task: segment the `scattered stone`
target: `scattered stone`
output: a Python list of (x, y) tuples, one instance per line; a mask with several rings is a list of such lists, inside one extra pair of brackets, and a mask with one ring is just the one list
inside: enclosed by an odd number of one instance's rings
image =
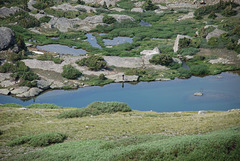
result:
[(144, 50), (141, 52), (139, 53), (142, 55), (153, 55), (160, 54), (160, 51), (158, 47), (156, 47), (152, 50)]
[(44, 90), (35, 87), (33, 88), (32, 88), (28, 91), (24, 93), (16, 95), (18, 97), (33, 97), (38, 95)]
[(56, 10), (69, 11), (78, 11), (78, 10), (68, 3), (65, 3), (57, 6), (49, 7), (52, 9)]
[(27, 110), (27, 108), (17, 108), (20, 110)]
[(119, 8), (113, 8), (109, 10), (120, 12), (125, 11), (125, 9)]
[(133, 8), (132, 7), (131, 12), (137, 12), (141, 13), (146, 12), (141, 8)]
[(11, 78), (10, 75), (13, 73), (0, 73), (0, 82)]
[(239, 55), (238, 53), (237, 58), (240, 59), (240, 54)]
[(203, 27), (205, 28), (203, 29), (206, 29), (210, 27), (218, 28), (218, 25), (207, 25)]
[(240, 40), (239, 38), (237, 45), (239, 45), (240, 44)]
[(170, 81), (172, 79), (168, 78), (159, 78), (155, 79), (155, 81)]
[(198, 115), (205, 114), (206, 114), (206, 111), (198, 111)]
[(219, 64), (217, 63), (222, 64), (234, 64), (234, 63), (227, 59), (223, 58), (217, 58), (219, 59), (214, 59), (209, 61), (209, 63), (214, 64)]
[(208, 42), (210, 38), (215, 37), (219, 37), (221, 34), (226, 33), (228, 32), (218, 29), (215, 29), (215, 30), (209, 33), (208, 34), (206, 37), (207, 42)]
[(194, 18), (194, 12), (189, 12), (188, 14), (180, 16), (178, 19), (178, 21), (184, 20), (187, 19)]
[(172, 9), (183, 8), (196, 8), (199, 6), (195, 4), (185, 3), (175, 3), (173, 4), (167, 4), (167, 7)]
[(1, 7), (3, 8), (0, 8), (0, 18), (5, 18), (15, 14), (17, 12), (21, 11), (22, 9), (18, 7), (13, 7), (9, 8), (5, 7)]
[(194, 92), (194, 96), (202, 96), (204, 94), (200, 92), (196, 92), (195, 94)]
[(26, 47), (32, 47), (33, 45), (29, 43), (25, 43)]
[(183, 35), (177, 35), (177, 37), (175, 41), (173, 49), (175, 53), (176, 52), (179, 50), (179, 42), (180, 40), (185, 38), (189, 39), (193, 39), (189, 36)]
[(140, 7), (146, 2), (143, 1), (138, 2), (134, 3), (135, 7)]
[(157, 5), (159, 8), (159, 9), (163, 10), (167, 10), (169, 8), (167, 6)]
[(29, 31), (33, 32), (37, 34), (43, 34), (35, 28), (29, 28)]
[(107, 15), (110, 16), (114, 18), (119, 22), (121, 22), (127, 20), (135, 21), (136, 20), (132, 17), (125, 15), (111, 14)]
[(95, 12), (96, 14), (96, 8), (90, 7), (91, 6), (81, 5), (76, 5), (78, 6), (73, 7), (78, 10), (81, 9), (86, 10), (87, 13)]
[(36, 54), (43, 55), (45, 53), (38, 51), (31, 51)]
[(185, 57), (187, 60), (195, 58), (193, 57), (195, 56), (186, 55)]
[(165, 12), (160, 9), (157, 9), (153, 11), (157, 14), (159, 14), (163, 13)]
[(11, 94), (9, 93), (11, 92), (7, 89), (0, 89), (0, 94), (7, 95)]
[(37, 80), (37, 87), (44, 90), (49, 89), (51, 84), (52, 84), (52, 82), (44, 80)]
[(29, 89), (29, 87), (19, 87), (11, 91), (11, 94), (18, 95), (16, 94), (21, 94), (27, 92)]
[(112, 48), (114, 46), (106, 46), (106, 48)]

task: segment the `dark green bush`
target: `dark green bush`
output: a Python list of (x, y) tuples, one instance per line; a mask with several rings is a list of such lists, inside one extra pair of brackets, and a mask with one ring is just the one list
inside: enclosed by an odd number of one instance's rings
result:
[(213, 11), (209, 14), (208, 18), (213, 19), (215, 19), (217, 17), (214, 11)]
[(59, 133), (44, 133), (42, 134), (29, 136), (25, 136), (12, 140), (9, 144), (9, 146), (13, 146), (25, 144), (28, 144), (34, 147), (41, 147), (46, 146), (57, 143), (62, 143), (67, 137), (66, 135)]
[(148, 10), (154, 10), (158, 8), (155, 4), (153, 4), (151, 0), (146, 0), (142, 7), (143, 9)]
[(207, 66), (205, 65), (194, 65), (190, 67), (190, 70), (193, 75), (204, 75), (209, 74), (210, 71), (209, 70)]
[(104, 74), (100, 74), (98, 78), (101, 80), (106, 80), (107, 79)]
[(26, 12), (25, 12), (21, 11), (23, 12), (18, 12), (14, 15), (19, 18), (17, 18), (18, 25), (23, 26), (21, 27), (27, 28), (36, 27), (40, 25), (40, 23), (35, 17), (31, 16)]
[(77, 0), (77, 3), (81, 5), (84, 5), (86, 3), (82, 0)]
[(107, 64), (103, 58), (103, 57), (96, 55), (92, 55), (86, 58), (84, 58), (78, 61), (76, 61), (76, 65), (77, 64), (80, 66), (87, 66), (90, 70), (94, 70), (96, 71), (106, 67), (106, 63)]
[(103, 23), (110, 24), (117, 22), (115, 21), (117, 20), (113, 17), (105, 15), (103, 18)]
[(154, 55), (150, 60), (149, 59), (150, 63), (157, 65), (161, 65), (168, 66), (172, 63), (173, 63), (173, 60), (171, 56), (163, 54), (156, 54), (158, 55)]
[(69, 79), (76, 79), (82, 75), (82, 73), (78, 70), (72, 66), (70, 65), (64, 65), (63, 67), (63, 71), (61, 75), (66, 78)]
[(237, 15), (237, 11), (232, 9), (232, 5), (230, 5), (226, 7), (222, 13), (224, 16), (229, 17)]
[(50, 104), (44, 103), (42, 104), (38, 103), (34, 103), (36, 104), (32, 104), (25, 107), (27, 108), (31, 108), (46, 109), (62, 109), (63, 107), (58, 106), (54, 104)]
[(191, 42), (191, 39), (189, 39), (185, 37), (184, 38), (179, 40), (179, 49), (181, 49), (185, 48), (189, 46)]
[(40, 23), (48, 23), (51, 19), (51, 17), (47, 16), (43, 16), (45, 17), (42, 17), (39, 19)]
[(191, 76), (192, 75), (190, 70), (183, 68), (179, 68), (178, 71), (179, 73), (179, 77), (182, 78), (190, 78)]
[(95, 102), (91, 103), (91, 104), (87, 106), (87, 108), (96, 109), (102, 112), (103, 113), (112, 113), (121, 111), (122, 112), (130, 112), (131, 110), (131, 109), (126, 103), (116, 102)]
[(15, 70), (15, 66), (11, 63), (4, 63), (4, 64), (0, 66), (0, 73), (4, 73), (11, 72)]
[(0, 135), (4, 134), (3, 133), (2, 129), (1, 131), (0, 129)]

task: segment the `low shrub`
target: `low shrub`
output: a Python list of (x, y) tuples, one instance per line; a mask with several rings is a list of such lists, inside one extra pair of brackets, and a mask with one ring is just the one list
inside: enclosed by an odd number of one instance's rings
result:
[(70, 65), (64, 65), (63, 67), (63, 71), (61, 75), (66, 78), (69, 79), (76, 79), (82, 75), (82, 73), (78, 70), (72, 66)]
[(130, 112), (131, 110), (131, 109), (126, 103), (116, 102), (95, 102), (91, 103), (91, 104), (87, 106), (87, 108), (96, 109), (102, 112), (103, 113), (109, 113), (120, 112), (118, 111), (123, 112)]
[(92, 55), (86, 58), (84, 58), (78, 61), (76, 61), (76, 65), (77, 64), (80, 66), (87, 66), (90, 70), (94, 70), (96, 71), (106, 67), (106, 63), (107, 64), (103, 58), (103, 57), (96, 55)]
[(131, 109), (126, 103), (114, 102), (93, 102), (85, 108), (78, 109), (74, 110), (68, 111), (63, 112), (56, 117), (60, 119), (63, 118), (67, 118), (84, 117), (93, 115), (94, 116), (99, 115), (103, 113), (107, 113), (124, 112), (130, 112), (131, 110)]
[(42, 104), (38, 103), (34, 103), (36, 104), (32, 104), (28, 106), (25, 107), (27, 108), (31, 108), (46, 109), (59, 109), (64, 108), (59, 106), (58, 106), (54, 104), (50, 104), (44, 103)]
[(117, 20), (113, 17), (105, 15), (103, 18), (103, 23), (110, 24), (117, 22), (115, 21)]
[(101, 80), (106, 80), (107, 79), (104, 74), (100, 74), (98, 78)]
[(150, 63), (157, 65), (162, 65), (167, 66), (171, 64), (172, 62), (173, 64), (173, 60), (171, 56), (164, 54), (156, 54), (158, 55), (154, 55), (150, 60), (149, 59)]
[(46, 53), (37, 57), (38, 60), (46, 61), (49, 60), (47, 61), (52, 61), (56, 64), (61, 64), (63, 60), (57, 57), (51, 56), (53, 55), (47, 54)]
[(62, 143), (67, 137), (66, 135), (59, 133), (43, 133), (43, 134), (28, 136), (24, 136), (13, 140), (7, 145), (12, 146), (13, 146), (25, 144), (28, 144), (34, 147), (41, 147), (46, 146), (57, 143)]
[(180, 68), (178, 69), (179, 75), (179, 77), (182, 78), (190, 78), (192, 75), (190, 70), (184, 68)]
[(184, 38), (179, 40), (179, 48), (181, 49), (185, 48), (189, 46), (191, 42), (191, 39), (189, 39), (185, 37)]
[(190, 67), (190, 70), (193, 75), (202, 75), (209, 74), (210, 71), (209, 70), (207, 66), (205, 65), (194, 65)]
[(5, 103), (7, 104), (0, 105), (0, 107), (16, 107), (19, 108), (24, 106), (14, 103)]
[(142, 7), (143, 9), (148, 10), (154, 10), (158, 8), (155, 4), (153, 4), (151, 0), (146, 0)]
[(51, 17), (47, 16), (43, 16), (45, 17), (42, 17), (39, 19), (40, 23), (48, 23), (51, 19)]

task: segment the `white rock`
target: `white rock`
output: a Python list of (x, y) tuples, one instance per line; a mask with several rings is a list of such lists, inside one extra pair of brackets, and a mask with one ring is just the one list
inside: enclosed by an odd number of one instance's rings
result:
[(13, 73), (0, 73), (0, 82), (11, 78), (10, 75)]
[(195, 94), (194, 92), (194, 96), (202, 96), (204, 94), (200, 92), (196, 92)]
[(27, 108), (17, 108), (20, 110), (27, 110)]
[(125, 20), (129, 20), (134, 21), (136, 20), (132, 17), (125, 15), (112, 14), (108, 14), (108, 16), (110, 16), (114, 18), (119, 22), (121, 22)]
[(142, 55), (153, 55), (160, 54), (160, 49), (159, 51), (158, 47), (156, 47), (152, 50), (144, 50), (141, 52), (139, 53)]
[(234, 63), (229, 60), (224, 58), (217, 58), (219, 59), (214, 59), (209, 61), (209, 63), (214, 64), (232, 64)]
[(178, 21), (184, 20), (187, 19), (194, 18), (194, 12), (189, 12), (188, 14), (180, 16), (178, 19)]
[(204, 114), (206, 114), (206, 111), (198, 111), (198, 113), (199, 115)]

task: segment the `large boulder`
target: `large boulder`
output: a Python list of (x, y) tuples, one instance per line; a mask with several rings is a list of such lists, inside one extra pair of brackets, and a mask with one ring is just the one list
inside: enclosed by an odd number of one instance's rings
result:
[(37, 83), (37, 87), (44, 90), (49, 89), (51, 84), (53, 83), (50, 81), (42, 80), (38, 80)]
[(0, 89), (0, 94), (7, 95), (11, 92), (7, 89)]
[(0, 8), (0, 18), (4, 18), (12, 15), (16, 13), (17, 12), (22, 11), (20, 10), (23, 10), (18, 7), (13, 7), (9, 8), (5, 7), (1, 7), (3, 8)]
[(179, 42), (180, 40), (185, 38), (189, 39), (193, 39), (189, 36), (183, 35), (177, 35), (177, 37), (175, 41), (173, 49), (175, 53), (176, 52), (179, 50)]
[(13, 31), (9, 28), (5, 27), (0, 27), (0, 51), (5, 50), (6, 50), (13, 47), (15, 45), (16, 41), (15, 35)]

